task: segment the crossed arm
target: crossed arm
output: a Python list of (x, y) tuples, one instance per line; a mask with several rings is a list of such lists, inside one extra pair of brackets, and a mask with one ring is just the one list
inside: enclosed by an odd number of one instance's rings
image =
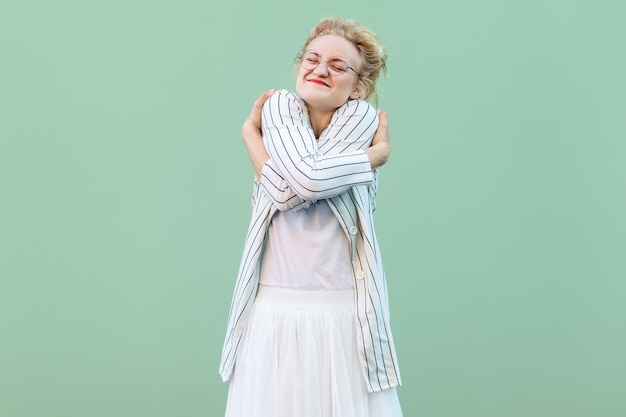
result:
[(335, 113), (327, 129), (316, 139), (306, 117), (305, 105), (295, 94), (282, 90), (276, 93), (271, 90), (261, 95), (255, 102), (250, 114), (242, 127), (242, 136), (258, 180), (279, 210), (296, 209), (307, 206), (312, 201), (337, 195), (354, 185), (371, 183), (375, 175), (374, 170), (387, 162), (390, 150), (386, 113), (376, 110), (364, 101), (351, 101), (340, 107)]

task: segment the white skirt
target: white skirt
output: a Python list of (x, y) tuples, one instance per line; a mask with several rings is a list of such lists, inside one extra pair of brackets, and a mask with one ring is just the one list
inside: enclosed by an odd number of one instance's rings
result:
[(402, 412), (395, 388), (375, 393), (368, 393), (363, 377), (356, 341), (354, 295), (353, 290), (341, 291), (306, 291), (264, 286), (260, 286), (250, 315), (249, 323), (241, 343), (229, 388), (226, 417), (402, 417)]

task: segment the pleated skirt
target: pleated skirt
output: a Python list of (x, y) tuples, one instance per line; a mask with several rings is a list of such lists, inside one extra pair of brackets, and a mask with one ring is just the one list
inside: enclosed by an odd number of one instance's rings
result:
[(402, 412), (395, 388), (375, 393), (368, 393), (363, 377), (356, 341), (354, 291), (307, 291), (264, 286), (260, 286), (238, 354), (229, 388), (226, 417), (402, 417)]

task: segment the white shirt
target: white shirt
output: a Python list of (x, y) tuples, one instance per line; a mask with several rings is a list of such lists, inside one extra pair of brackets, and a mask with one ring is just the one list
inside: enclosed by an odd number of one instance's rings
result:
[(304, 210), (294, 211), (280, 211), (275, 214), (268, 228), (266, 245), (261, 260), (260, 280), (261, 285), (304, 290), (348, 290), (353, 288), (350, 246), (349, 242), (337, 218), (325, 200), (321, 200)]
[(357, 344), (365, 383), (369, 392), (376, 392), (400, 385), (400, 375), (390, 324), (387, 286), (379, 248), (374, 229), (373, 215), (375, 208), (378, 172), (372, 171), (369, 159), (363, 149), (369, 146), (378, 126), (377, 111), (366, 101), (352, 99), (337, 109), (330, 123), (317, 140), (313, 132), (305, 104), (298, 96), (285, 90), (279, 90), (265, 102), (262, 112), (263, 140), (271, 158), (263, 165), (260, 182), (255, 180), (252, 198), (252, 216), (245, 243), (230, 310), (219, 373), (224, 381), (229, 379), (233, 371), (239, 346), (259, 284), (261, 258), (272, 218), (278, 211), (299, 210), (318, 200), (325, 199), (338, 220), (350, 244), (351, 264), (355, 295)]

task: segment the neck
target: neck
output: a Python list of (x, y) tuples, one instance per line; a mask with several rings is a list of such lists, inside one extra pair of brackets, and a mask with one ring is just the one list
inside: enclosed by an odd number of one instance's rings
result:
[(319, 138), (323, 130), (327, 127), (331, 120), (334, 112), (315, 110), (309, 108), (309, 114), (312, 127), (316, 138)]

